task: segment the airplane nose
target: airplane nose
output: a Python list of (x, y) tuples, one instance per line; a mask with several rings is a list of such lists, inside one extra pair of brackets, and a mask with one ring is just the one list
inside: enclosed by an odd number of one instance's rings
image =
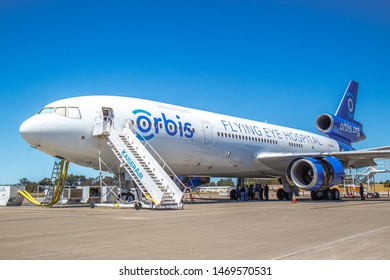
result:
[(38, 122), (37, 121), (34, 117), (31, 117), (21, 124), (19, 131), (22, 136), (25, 140), (27, 142), (33, 147), (37, 147), (38, 146), (42, 136), (42, 124)]

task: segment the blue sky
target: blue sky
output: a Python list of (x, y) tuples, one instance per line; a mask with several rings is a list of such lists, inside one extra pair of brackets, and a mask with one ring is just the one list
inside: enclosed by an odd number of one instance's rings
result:
[[(363, 148), (390, 145), (390, 14), (390, 2), (380, 1), (343, 1), (283, 0), (267, 1), (256, 0), (178, 1), (103, 1), (1, 0), (0, 5), (0, 95), (2, 107), (2, 136), (0, 140), (0, 184), (17, 183), (23, 176), (35, 182), (50, 176), (54, 158), (29, 148), (18, 133), (20, 124), (46, 104), (59, 99), (80, 95), (107, 94), (140, 97), (273, 123), (316, 132), (315, 121), (318, 115), (325, 112), (334, 112), (350, 79), (360, 82), (358, 105), (355, 118), (364, 124), (367, 140), (357, 144), (355, 148)], [(72, 165), (70, 172), (92, 176), (97, 173)]]

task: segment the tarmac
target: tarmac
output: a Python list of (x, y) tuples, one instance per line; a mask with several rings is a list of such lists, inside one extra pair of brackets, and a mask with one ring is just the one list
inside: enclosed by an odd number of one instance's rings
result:
[(268, 201), (242, 202), (231, 201), (224, 197), (215, 196), (207, 199), (196, 199), (195, 203), (186, 203), (183, 210), (140, 210), (82, 206), (44, 208), (35, 206), (0, 207), (0, 260), (189, 260), (359, 260), (390, 260), (390, 197), (362, 201), (358, 199), (344, 199), (340, 201), (312, 201), (308, 198), (298, 198), (297, 203), (272, 199)]

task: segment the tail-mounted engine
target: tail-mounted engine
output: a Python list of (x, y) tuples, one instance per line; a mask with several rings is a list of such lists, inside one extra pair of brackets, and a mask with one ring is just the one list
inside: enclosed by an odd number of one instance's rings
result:
[(313, 191), (317, 190), (321, 188), (325, 188), (342, 183), (345, 175), (343, 166), (340, 161), (333, 157), (323, 157), (319, 158), (304, 158), (298, 159), (292, 162), (288, 169), (287, 176), (288, 180), (296, 186), (302, 189)]
[(350, 121), (345, 120), (339, 117), (329, 114), (322, 114), (317, 118), (316, 125), (317, 129), (321, 132), (327, 134), (331, 138), (337, 140), (335, 141), (340, 141), (350, 146), (351, 144), (365, 139), (366, 137), (364, 133), (362, 124), (354, 120)]

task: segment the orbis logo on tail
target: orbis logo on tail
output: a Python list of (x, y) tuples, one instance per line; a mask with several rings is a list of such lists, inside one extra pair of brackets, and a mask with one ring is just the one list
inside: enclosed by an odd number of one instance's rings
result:
[(141, 140), (150, 140), (156, 135), (161, 133), (161, 131), (165, 131), (169, 136), (175, 136), (184, 137), (189, 139), (193, 138), (194, 134), (191, 123), (182, 121), (179, 115), (176, 115), (174, 119), (167, 117), (165, 113), (161, 113), (161, 114), (157, 116), (153, 116), (150, 112), (141, 109), (137, 109), (132, 112), (136, 117), (134, 125), (138, 128), (142, 135), (137, 134), (137, 138)]
[(352, 120), (354, 117), (354, 98), (352, 93), (348, 92), (346, 97), (347, 97), (348, 114), (348, 115)]

